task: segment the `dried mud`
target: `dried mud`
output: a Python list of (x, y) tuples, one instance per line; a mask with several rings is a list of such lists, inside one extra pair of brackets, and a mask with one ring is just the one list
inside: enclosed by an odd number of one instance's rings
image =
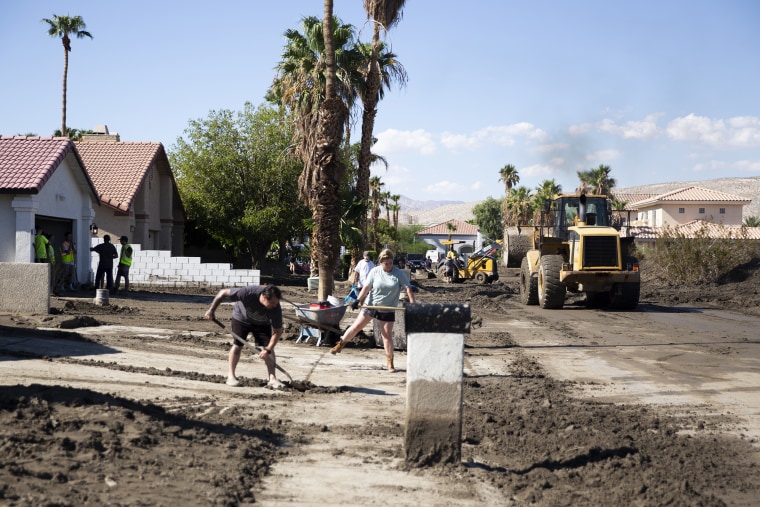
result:
[[(723, 435), (719, 418), (707, 419), (697, 414), (639, 405), (601, 404), (576, 396), (572, 385), (551, 379), (536, 361), (514, 344), (507, 333), (474, 333), (466, 339), (466, 355), (497, 348), (510, 351), (510, 370), (503, 374), (465, 378), (461, 463), (411, 471), (466, 482), (474, 493), (484, 486), (503, 493), (503, 505), (752, 505), (760, 495), (760, 483), (757, 454), (746, 442)], [(336, 431), (358, 439), (371, 435), (387, 441), (403, 441), (402, 426), (375, 421), (360, 425), (327, 428), (320, 424), (296, 424), (288, 420), (270, 420), (255, 398), (249, 409), (220, 407), (214, 398), (134, 400), (103, 392), (71, 388), (63, 385), (2, 385), (0, 392), (0, 504), (16, 506), (65, 505), (238, 505), (256, 502), (257, 486), (275, 463), (323, 431)], [(202, 316), (214, 292), (194, 291), (156, 292), (139, 290), (126, 297), (112, 298), (109, 307), (78, 301), (56, 300), (54, 314), (42, 316), (0, 316), (0, 333), (7, 336), (35, 333), (52, 338), (63, 329), (111, 324), (175, 329), (170, 342), (199, 350), (227, 350), (223, 332), (201, 337), (185, 332), (189, 329), (215, 330)], [(645, 277), (641, 300), (666, 306), (694, 302), (756, 314), (760, 305), (760, 272), (756, 263), (721, 284), (674, 288)], [(473, 329), (517, 303), (517, 278), (504, 273), (500, 282), (489, 286), (439, 284), (435, 279), (418, 281), (424, 302), (462, 301), (471, 304)], [(288, 386), (300, 400), (334, 396), (345, 387), (301, 383)], [(276, 279), (288, 301), (307, 302), (303, 276)], [(146, 368), (141, 373), (188, 378), (202, 382), (221, 383), (223, 375)], [(399, 443), (376, 453), (399, 457), (403, 451)], [(351, 347), (374, 347), (374, 339), (362, 335)], [(126, 369), (133, 368), (106, 362), (87, 362), (103, 368)], [(295, 340), (296, 324), (288, 324), (285, 339)], [(263, 382), (248, 378), (249, 385), (262, 386)], [(133, 347), (141, 339), (129, 337)], [(116, 483), (121, 495), (112, 493)], [(72, 357), (55, 360), (79, 361)]]

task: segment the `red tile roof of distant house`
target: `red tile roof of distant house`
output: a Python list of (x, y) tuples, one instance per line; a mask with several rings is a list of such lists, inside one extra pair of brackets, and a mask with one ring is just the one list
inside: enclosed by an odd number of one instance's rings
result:
[(168, 160), (162, 144), (154, 142), (81, 141), (75, 144), (85, 163), (88, 171), (94, 183), (102, 203), (123, 212), (128, 212), (132, 206), (136, 195), (154, 162), (159, 163), (166, 163), (168, 171)]
[[(426, 235), (446, 235), (451, 234), (452, 236), (463, 235), (469, 235), (467, 236), (477, 235), (478, 231), (478, 226), (457, 220), (449, 220), (449, 221), (441, 223), (428, 227), (417, 232), (417, 235), (425, 234)], [(451, 232), (447, 226), (450, 222), (456, 226), (456, 231)]]
[(743, 197), (718, 191), (692, 186), (678, 189), (642, 200), (635, 203), (638, 208), (666, 202), (672, 203), (693, 202), (711, 202), (734, 203), (749, 204), (752, 200)]
[(743, 239), (760, 240), (760, 227), (747, 227), (739, 225), (730, 225), (718, 224), (701, 220), (693, 220), (689, 222), (672, 226), (654, 227), (656, 226), (632, 226), (628, 228), (628, 233), (640, 240), (647, 239), (658, 239), (666, 232), (687, 238), (703, 237), (715, 239)]
[(73, 142), (67, 137), (11, 136), (0, 136), (0, 193), (11, 194), (38, 194), (46, 183), (68, 155), (73, 154), (94, 196), (98, 196), (94, 184), (85, 169), (85, 165)]

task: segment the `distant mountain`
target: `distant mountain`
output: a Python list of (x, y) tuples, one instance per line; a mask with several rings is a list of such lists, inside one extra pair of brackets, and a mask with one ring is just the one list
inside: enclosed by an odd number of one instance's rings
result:
[[(709, 180), (661, 183), (633, 187), (615, 188), (618, 192), (629, 193), (661, 194), (684, 187), (695, 186), (741, 196), (752, 200), (751, 204), (744, 207), (743, 217), (753, 216), (760, 217), (760, 176), (752, 177), (724, 178)], [(460, 201), (417, 201), (402, 196), (399, 202), (401, 208), (399, 214), (399, 225), (417, 224), (427, 226), (438, 224), (453, 219), (465, 221), (473, 219), (472, 208), (483, 201), (464, 202)]]
[(464, 201), (431, 201), (433, 200), (421, 201), (415, 200), (402, 195), (399, 200), (399, 204), (402, 211), (418, 211), (429, 210), (440, 207), (453, 204), (464, 204)]

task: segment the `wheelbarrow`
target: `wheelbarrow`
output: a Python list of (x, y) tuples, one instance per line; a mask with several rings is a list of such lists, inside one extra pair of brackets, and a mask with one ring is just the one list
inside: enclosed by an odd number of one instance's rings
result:
[(313, 337), (317, 338), (316, 346), (320, 346), (327, 332), (335, 333), (339, 336), (342, 333), (338, 326), (348, 307), (344, 304), (339, 305), (323, 304), (318, 303), (316, 304), (306, 304), (294, 305), (295, 312), (297, 320), (301, 323), (301, 331), (296, 343), (306, 342)]

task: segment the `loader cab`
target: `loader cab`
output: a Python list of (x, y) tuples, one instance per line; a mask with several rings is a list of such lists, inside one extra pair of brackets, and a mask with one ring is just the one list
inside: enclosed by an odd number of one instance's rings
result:
[(553, 236), (567, 239), (567, 231), (569, 227), (576, 225), (580, 222), (584, 222), (588, 226), (609, 226), (610, 220), (606, 197), (602, 196), (564, 196), (560, 197), (554, 201), (552, 209), (555, 217), (553, 231)]

